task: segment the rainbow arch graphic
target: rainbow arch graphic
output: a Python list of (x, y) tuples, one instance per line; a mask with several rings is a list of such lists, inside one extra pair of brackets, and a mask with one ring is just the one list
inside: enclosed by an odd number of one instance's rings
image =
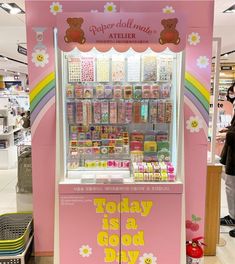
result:
[(193, 75), (186, 71), (185, 76), (185, 91), (184, 95), (194, 104), (200, 113), (207, 125), (209, 121), (209, 114), (210, 98), (210, 94), (209, 92), (202, 83), (197, 80)]
[(31, 116), (31, 120), (32, 126), (40, 113), (49, 101), (54, 97), (55, 97), (55, 86), (56, 88), (55, 79), (55, 74), (56, 73), (52, 72), (45, 77), (34, 87), (30, 93), (30, 102)]

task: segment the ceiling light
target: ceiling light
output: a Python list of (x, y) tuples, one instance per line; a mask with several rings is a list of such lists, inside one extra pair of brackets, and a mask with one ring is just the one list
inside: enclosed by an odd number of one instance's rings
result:
[(224, 13), (235, 13), (235, 4), (233, 5), (227, 9), (222, 12)]
[(18, 14), (23, 14), (25, 13), (17, 4), (13, 3), (0, 3), (0, 7), (8, 13), (13, 15)]

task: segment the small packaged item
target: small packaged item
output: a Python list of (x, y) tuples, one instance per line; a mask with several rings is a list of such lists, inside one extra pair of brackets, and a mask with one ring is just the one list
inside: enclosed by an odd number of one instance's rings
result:
[(143, 123), (147, 123), (148, 119), (148, 102), (146, 101), (142, 101), (141, 104), (141, 122)]
[(159, 131), (158, 133), (157, 131), (156, 140), (157, 142), (164, 141), (168, 141), (169, 139), (168, 133), (165, 131)]
[(110, 124), (116, 124), (117, 122), (117, 102), (113, 101), (112, 102), (111, 101), (109, 105), (110, 107)]
[(164, 123), (165, 119), (165, 102), (164, 100), (160, 100), (159, 102), (158, 100), (158, 107), (157, 122), (160, 123)]
[(161, 98), (166, 99), (164, 98), (168, 98), (170, 97), (171, 87), (170, 83), (165, 83), (167, 84), (162, 84), (161, 87)]
[(139, 132), (133, 132), (132, 134), (131, 132), (130, 139), (132, 141), (136, 141), (143, 142), (144, 140), (144, 134)]
[(104, 97), (104, 86), (102, 85), (97, 85), (96, 88), (96, 98), (101, 99), (105, 98)]
[(158, 148), (158, 152), (159, 151), (163, 149), (165, 149), (169, 150), (169, 141), (159, 141), (157, 144)]
[(144, 144), (144, 152), (148, 152), (146, 153), (152, 152), (156, 152), (157, 150), (157, 143), (154, 141), (145, 141)]
[(134, 103), (133, 101), (133, 122), (136, 123), (141, 123), (141, 102), (139, 102), (135, 101)]
[(108, 101), (101, 101), (101, 123), (104, 124), (108, 124), (109, 122), (109, 105)]
[(69, 124), (73, 124), (74, 122), (75, 106), (75, 104), (71, 102), (70, 102), (68, 103), (67, 104), (67, 119)]
[(128, 101), (126, 102), (125, 103), (125, 123), (127, 124), (131, 122), (132, 122), (132, 102)]
[(88, 99), (93, 98), (93, 87), (89, 86), (85, 86), (83, 92), (83, 98), (84, 98)]
[(83, 86), (78, 84), (75, 84), (74, 90), (74, 94), (75, 98), (77, 98), (82, 99), (83, 97)]
[(144, 136), (144, 140), (147, 141), (155, 141), (156, 137), (156, 136), (155, 132), (151, 131), (150, 132), (146, 132)]
[(125, 102), (123, 101), (119, 101), (118, 104), (118, 123), (120, 124), (124, 124), (125, 122)]
[(137, 141), (131, 141), (130, 144), (130, 151), (143, 151), (143, 142)]
[(159, 85), (152, 85), (151, 88), (151, 98), (155, 99), (159, 99), (160, 97), (160, 91), (161, 89)]
[(133, 98), (136, 99), (141, 99), (142, 97), (142, 86), (138, 85), (137, 85), (133, 87)]
[(168, 99), (165, 103), (165, 123), (171, 123), (172, 119), (172, 102), (169, 100)]
[(124, 99), (132, 99), (132, 86), (130, 85), (126, 85), (128, 86), (124, 86)]
[(150, 114), (149, 112), (150, 116), (150, 120), (149, 121), (154, 124), (157, 123), (158, 109), (158, 104), (156, 100), (152, 101), (150, 103)]
[(94, 101), (93, 104), (93, 108), (94, 120), (94, 124), (98, 124), (101, 123), (101, 102), (99, 101)]
[(100, 153), (103, 155), (107, 155), (109, 152), (109, 147), (108, 146), (106, 147), (107, 146), (104, 146), (100, 147)]
[(113, 87), (109, 85), (106, 85), (104, 88), (104, 98), (108, 99), (112, 99), (113, 97)]
[(85, 100), (87, 101), (83, 101), (83, 125), (88, 126), (90, 124), (92, 124), (92, 112), (91, 101)]
[(66, 87), (66, 97), (69, 98), (74, 98), (74, 86), (71, 84), (67, 84)]
[(113, 93), (113, 98), (116, 99), (122, 99), (123, 95), (122, 97), (122, 86), (114, 86)]
[(151, 86), (149, 85), (144, 85), (142, 88), (142, 98), (146, 98), (147, 99), (151, 98)]

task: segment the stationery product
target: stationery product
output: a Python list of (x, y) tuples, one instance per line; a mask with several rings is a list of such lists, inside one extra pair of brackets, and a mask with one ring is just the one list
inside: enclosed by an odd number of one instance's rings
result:
[(157, 60), (156, 56), (148, 55), (147, 55), (142, 58), (142, 67), (143, 71), (142, 75), (142, 79), (144, 82), (149, 81), (156, 81), (157, 79)]
[(143, 151), (143, 142), (137, 141), (131, 141), (130, 144), (130, 151)]
[(142, 97), (142, 86), (141, 85), (137, 85), (133, 87), (133, 98), (136, 99), (141, 99)]
[(125, 62), (124, 58), (120, 57), (113, 57), (112, 60), (112, 81), (115, 82), (121, 82), (125, 81)]
[(148, 102), (146, 101), (141, 101), (141, 122), (143, 123), (147, 123), (148, 119)]
[(110, 64), (109, 62), (109, 58), (97, 58), (96, 63), (96, 70), (97, 82), (109, 82), (109, 71), (110, 67), (109, 64)]
[(81, 58), (81, 81), (84, 82), (93, 82), (94, 80), (94, 58), (90, 57), (85, 57)]
[(160, 95), (161, 87), (158, 85), (152, 85), (151, 88), (151, 98), (155, 99), (159, 99), (161, 94)]
[(93, 98), (93, 87), (89, 86), (84, 86), (83, 93), (83, 98), (84, 98), (88, 99)]
[(127, 58), (127, 70), (128, 82), (139, 82), (140, 80), (140, 58), (137, 56), (132, 56)]
[(142, 98), (149, 98), (147, 99), (151, 98), (151, 86), (149, 85), (144, 85), (142, 88)]
[(169, 141), (159, 141), (158, 143), (157, 141), (158, 151), (159, 151), (163, 149), (165, 149), (169, 150)]
[(92, 123), (92, 114), (91, 101), (85, 100), (87, 101), (83, 101), (83, 123), (86, 127), (87, 126)]
[(130, 101), (126, 101), (125, 104), (125, 123), (131, 123), (132, 121), (132, 102)]
[(144, 134), (139, 132), (132, 132), (130, 136), (130, 140), (132, 141), (136, 141), (143, 142), (144, 140)]
[(74, 98), (74, 86), (71, 84), (67, 84), (66, 87), (66, 97), (69, 98)]
[(119, 101), (118, 104), (118, 123), (121, 124), (125, 123), (125, 102), (123, 101)]
[(168, 133), (165, 131), (159, 131), (158, 133), (157, 131), (156, 140), (157, 142), (162, 141), (168, 141), (169, 139)]
[(110, 124), (116, 124), (117, 122), (117, 102), (113, 101), (111, 101), (109, 106), (110, 112)]
[(132, 99), (132, 86), (128, 85), (126, 86), (124, 86), (124, 99)]
[(78, 84), (75, 84), (74, 90), (75, 98), (83, 98), (83, 86)]
[(148, 132), (146, 132), (144, 136), (144, 140), (147, 141), (155, 141), (156, 137), (156, 133), (152, 131)]
[(172, 66), (172, 60), (168, 58), (167, 59), (165, 58), (158, 58), (158, 72), (157, 70), (158, 75), (157, 78), (158, 76), (158, 81), (167, 81), (171, 80)]
[(78, 139), (77, 126), (72, 126), (71, 124), (70, 129), (70, 139), (73, 140), (77, 140)]
[(104, 88), (104, 98), (111, 99), (113, 98), (113, 87), (109, 85), (106, 85)]
[(80, 82), (81, 80), (81, 63), (80, 58), (70, 58), (72, 57), (68, 58), (68, 82)]
[(136, 123), (141, 123), (141, 102), (137, 101), (136, 101), (134, 102), (133, 103), (133, 122)]
[(148, 152), (146, 153), (152, 152), (156, 152), (157, 150), (157, 143), (154, 141), (145, 141), (144, 144), (144, 152)]
[(103, 99), (104, 97), (104, 86), (102, 85), (97, 85), (96, 88), (96, 98)]
[(76, 104), (76, 124), (82, 124), (83, 122), (83, 103), (82, 101), (78, 101)]
[(122, 86), (114, 86), (113, 93), (113, 98), (116, 99), (121, 99), (123, 97), (122, 94)]
[(108, 101), (101, 101), (101, 123), (103, 124), (107, 124), (109, 121), (109, 105)]
[(69, 124), (73, 124), (74, 122), (75, 106), (75, 104), (71, 102), (70, 102), (68, 103), (67, 104), (67, 119)]
[(164, 98), (168, 98), (170, 97), (171, 85), (168, 83), (164, 84), (162, 84), (161, 87), (161, 93), (160, 97), (164, 99)]
[(149, 122), (154, 123), (152, 124), (157, 123), (158, 109), (158, 102), (156, 101), (151, 101), (150, 104), (150, 111), (149, 115), (150, 113), (150, 118)]
[(158, 107), (157, 122), (160, 123), (164, 123), (165, 119), (165, 101), (163, 100), (159, 100), (158, 103)]
[(169, 100), (168, 99), (165, 103), (165, 123), (171, 123), (172, 119), (172, 102)]
[(99, 101), (94, 101), (93, 104), (93, 109), (94, 119), (94, 123), (97, 124), (101, 123), (101, 102)]

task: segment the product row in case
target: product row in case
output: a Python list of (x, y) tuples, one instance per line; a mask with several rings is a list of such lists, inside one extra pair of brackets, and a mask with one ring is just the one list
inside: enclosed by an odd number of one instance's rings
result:
[(176, 177), (175, 174), (175, 170), (171, 162), (139, 162), (137, 163), (133, 162), (132, 165), (132, 170), (134, 178), (134, 180), (138, 182), (139, 181), (175, 181)]
[(150, 81), (154, 82), (159, 81), (170, 81), (172, 74), (172, 58), (162, 58), (155, 55), (144, 55), (143, 57), (137, 56), (131, 56), (126, 58), (121, 56), (109, 58), (107, 57), (68, 57), (68, 82), (124, 82), (126, 81), (131, 82)]
[(172, 109), (173, 105), (171, 100), (164, 100), (160, 99), (158, 100), (141, 100), (137, 101), (127, 100), (114, 101), (106, 100), (95, 100), (92, 102), (89, 100), (79, 100), (75, 102), (67, 102), (67, 120), (69, 124), (82, 124), (86, 125), (95, 124), (118, 124), (141, 123), (171, 123), (172, 119)]
[(66, 94), (67, 98), (74, 99), (72, 98), (81, 99), (128, 99), (126, 100), (133, 99), (165, 99), (170, 97), (171, 85), (170, 83), (165, 83), (160, 85), (156, 84), (152, 85), (143, 84), (133, 85), (128, 84), (126, 85), (105, 85), (99, 84), (92, 86), (93, 85), (73, 84), (67, 84), (66, 89)]

